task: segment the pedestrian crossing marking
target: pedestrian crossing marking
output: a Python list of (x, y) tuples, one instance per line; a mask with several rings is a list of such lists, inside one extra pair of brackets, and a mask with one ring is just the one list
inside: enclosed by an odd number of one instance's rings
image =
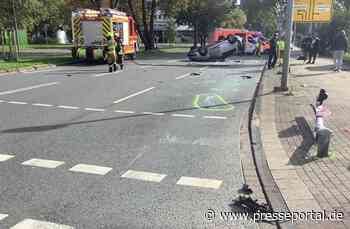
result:
[(24, 219), (24, 220), (20, 222), (9, 229), (73, 229), (75, 228), (67, 225), (59, 224), (58, 224), (50, 222), (42, 221), (31, 219)]
[(30, 166), (46, 168), (57, 168), (57, 167), (62, 165), (66, 162), (60, 161), (49, 160), (41, 159), (40, 159), (35, 158), (31, 159), (22, 163), (22, 165), (26, 165)]
[(105, 175), (113, 169), (109, 167), (96, 166), (94, 165), (84, 164), (78, 164), (76, 165), (70, 169), (68, 170), (74, 172), (86, 173), (98, 175)]
[(188, 186), (192, 186), (204, 188), (208, 188), (217, 189), (221, 187), (222, 181), (218, 180), (211, 179), (207, 179), (191, 177), (181, 177), (176, 184), (181, 185)]
[(6, 161), (10, 159), (16, 157), (14, 155), (4, 154), (0, 154), (0, 162)]
[(134, 179), (147, 181), (154, 182), (158, 182), (158, 183), (162, 181), (167, 175), (163, 174), (154, 173), (148, 172), (138, 171), (132, 170), (128, 170), (128, 171), (124, 173), (121, 177), (124, 178)]
[(8, 215), (6, 214), (0, 214), (0, 221), (1, 221), (8, 217)]

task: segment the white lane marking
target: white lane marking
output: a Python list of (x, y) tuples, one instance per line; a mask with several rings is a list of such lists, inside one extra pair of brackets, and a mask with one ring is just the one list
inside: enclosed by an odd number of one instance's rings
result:
[(8, 214), (0, 214), (0, 221), (3, 220), (8, 217)]
[(179, 61), (175, 59), (176, 60), (171, 60), (165, 61), (168, 63), (173, 63)]
[(0, 154), (0, 162), (6, 161), (10, 159), (16, 157), (14, 155), (4, 154)]
[(113, 111), (117, 113), (123, 113), (132, 114), (136, 113), (133, 111), (119, 110), (115, 110), (117, 111)]
[(142, 114), (148, 115), (152, 115), (159, 116), (166, 115), (164, 113), (160, 113), (148, 112), (142, 112)]
[(154, 173), (148, 172), (138, 171), (132, 170), (128, 170), (128, 171), (121, 176), (121, 177), (125, 178), (141, 180), (153, 182), (158, 182), (158, 183), (162, 181), (167, 175), (163, 174)]
[(109, 167), (96, 166), (94, 165), (84, 164), (78, 164), (76, 165), (70, 169), (68, 170), (74, 172), (86, 173), (98, 175), (104, 175), (111, 171), (113, 169)]
[(93, 108), (85, 108), (85, 110), (90, 111), (97, 111), (101, 112), (105, 111), (105, 109)]
[(75, 228), (67, 225), (52, 223), (53, 222), (42, 221), (31, 219), (24, 219), (24, 220), (20, 222), (9, 229), (73, 229)]
[(29, 87), (21, 88), (13, 90), (0, 92), (0, 95), (6, 95), (15, 93), (20, 92), (26, 91), (39, 88), (44, 87), (55, 85), (60, 84), (57, 82), (52, 82), (54, 83), (49, 83), (36, 85)]
[(57, 70), (55, 71), (60, 70), (55, 67), (54, 69), (52, 68), (45, 69), (41, 70), (36, 70), (22, 71), (19, 72), (23, 73), (36, 73), (47, 72), (55, 70)]
[(115, 104), (118, 103), (122, 102), (128, 99), (136, 96), (147, 92), (152, 90), (156, 87), (151, 87), (143, 90), (130, 95), (115, 101), (114, 102)]
[(141, 69), (144, 69), (149, 68), (154, 66), (150, 65), (147, 65), (149, 66), (140, 66)]
[(2, 103), (6, 101), (0, 100), (0, 103)]
[(195, 117), (195, 115), (191, 115), (181, 114), (173, 114), (170, 116), (176, 117), (180, 117), (193, 118)]
[(56, 107), (64, 109), (70, 109), (74, 110), (81, 109), (79, 107), (69, 106), (68, 106), (61, 105)]
[(203, 118), (208, 119), (227, 119), (227, 117), (223, 116), (203, 116)]
[(198, 69), (201, 71), (205, 71), (204, 70), (208, 69), (208, 66)]
[(52, 168), (57, 168), (57, 167), (62, 165), (66, 162), (60, 161), (49, 160), (43, 159), (42, 159), (35, 158), (31, 159), (22, 163), (22, 165), (32, 166), (36, 167), (49, 168), (54, 169)]
[(29, 103), (24, 102), (14, 101), (10, 101), (7, 103), (11, 104), (15, 104), (24, 105)]
[(185, 73), (187, 74), (184, 74), (175, 78), (177, 80), (182, 79), (190, 75), (190, 73)]
[(222, 181), (221, 180), (207, 179), (191, 177), (184, 177), (184, 176), (180, 178), (176, 184), (181, 185), (188, 186), (192, 186), (206, 188), (219, 189), (222, 183)]
[(121, 73), (123, 71), (118, 71), (114, 72), (110, 72), (106, 73), (97, 74), (93, 76), (91, 76), (95, 78), (107, 75), (113, 75)]
[(34, 106), (45, 107), (53, 107), (53, 105), (49, 104), (33, 103), (35, 104), (31, 104)]

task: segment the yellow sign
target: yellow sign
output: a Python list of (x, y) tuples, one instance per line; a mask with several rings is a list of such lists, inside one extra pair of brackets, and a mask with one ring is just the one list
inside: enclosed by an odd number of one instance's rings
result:
[(332, 0), (294, 0), (293, 13), (293, 21), (296, 22), (328, 22), (331, 20), (332, 16)]

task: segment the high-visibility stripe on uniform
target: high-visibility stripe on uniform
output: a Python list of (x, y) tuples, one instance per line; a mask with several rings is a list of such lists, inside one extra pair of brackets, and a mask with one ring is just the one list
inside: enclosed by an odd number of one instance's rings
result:
[(104, 38), (107, 38), (110, 34), (112, 31), (112, 21), (110, 17), (103, 17), (102, 24), (102, 33)]

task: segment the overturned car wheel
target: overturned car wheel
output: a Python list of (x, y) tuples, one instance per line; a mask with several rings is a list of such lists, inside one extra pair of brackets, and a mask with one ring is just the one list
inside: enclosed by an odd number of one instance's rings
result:
[(198, 51), (201, 56), (206, 56), (208, 53), (208, 49), (205, 47), (201, 47), (201, 49), (200, 47)]

